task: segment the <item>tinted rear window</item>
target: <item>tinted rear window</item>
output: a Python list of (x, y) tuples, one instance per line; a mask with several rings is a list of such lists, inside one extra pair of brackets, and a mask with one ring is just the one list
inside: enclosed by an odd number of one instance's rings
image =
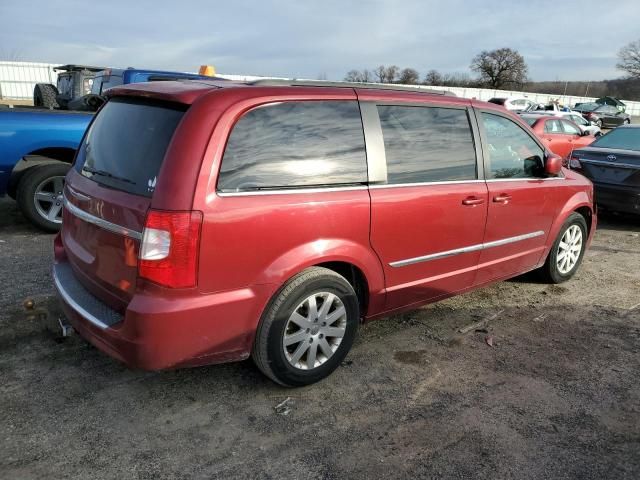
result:
[(219, 175), (218, 189), (223, 192), (232, 192), (363, 183), (367, 181), (366, 157), (362, 124), (358, 104), (354, 101), (299, 101), (266, 105), (251, 110), (238, 121), (231, 132), (225, 151)]
[(640, 128), (618, 128), (597, 139), (591, 146), (595, 147), (630, 150), (640, 151)]
[(183, 107), (171, 107), (143, 102), (119, 99), (114, 99), (109, 101), (99, 113), (92, 124), (79, 150), (76, 167), (79, 173), (105, 186), (137, 195), (152, 196), (155, 186), (157, 176), (173, 134), (184, 113)]

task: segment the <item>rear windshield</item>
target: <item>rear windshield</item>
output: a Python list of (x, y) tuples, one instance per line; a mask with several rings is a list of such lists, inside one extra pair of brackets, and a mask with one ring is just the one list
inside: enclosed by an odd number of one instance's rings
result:
[(151, 104), (146, 101), (112, 99), (102, 109), (93, 122), (80, 148), (75, 167), (80, 174), (104, 186), (134, 194), (151, 197), (155, 187), (156, 179), (172, 136), (184, 113), (184, 108), (163, 105)]
[(596, 147), (640, 151), (640, 128), (617, 128), (596, 140), (591, 146)]

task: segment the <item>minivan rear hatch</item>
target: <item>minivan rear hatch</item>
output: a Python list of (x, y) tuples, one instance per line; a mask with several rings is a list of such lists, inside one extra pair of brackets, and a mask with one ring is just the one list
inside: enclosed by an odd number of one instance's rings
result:
[(62, 234), (62, 241), (75, 276), (90, 292), (116, 310), (123, 311), (134, 293), (137, 276), (138, 253), (145, 219), (168, 146), (187, 106), (141, 98), (115, 97), (108, 101), (94, 119), (79, 149), (74, 167), (67, 177)]

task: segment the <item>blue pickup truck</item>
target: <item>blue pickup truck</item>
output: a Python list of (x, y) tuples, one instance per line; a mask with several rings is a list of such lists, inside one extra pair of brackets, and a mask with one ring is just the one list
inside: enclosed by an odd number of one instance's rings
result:
[[(73, 160), (76, 150), (93, 115), (92, 111), (81, 111), (46, 109), (34, 107), (14, 107), (0, 106), (0, 197), (7, 194), (16, 200), (25, 217), (36, 226), (46, 231), (58, 231), (62, 221), (62, 192), (65, 176)], [(132, 69), (107, 69), (97, 74), (93, 82), (91, 99), (98, 98), (108, 87), (137, 82), (189, 79), (212, 80), (207, 76), (175, 72)]]

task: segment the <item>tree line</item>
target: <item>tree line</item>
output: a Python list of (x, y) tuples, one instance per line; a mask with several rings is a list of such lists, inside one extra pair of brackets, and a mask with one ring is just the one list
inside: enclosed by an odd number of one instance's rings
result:
[(476, 76), (466, 73), (442, 73), (435, 69), (428, 70), (423, 77), (414, 67), (401, 68), (396, 65), (381, 65), (373, 69), (349, 70), (344, 79), (351, 82), (368, 82), (455, 87), (490, 88), (562, 95), (589, 96), (597, 97), (609, 95), (630, 100), (640, 100), (640, 39), (625, 46), (619, 51), (617, 68), (627, 75), (619, 79), (599, 81), (543, 82), (533, 82), (528, 77), (528, 67), (523, 56), (516, 50), (505, 48), (482, 51), (471, 60), (470, 69)]

